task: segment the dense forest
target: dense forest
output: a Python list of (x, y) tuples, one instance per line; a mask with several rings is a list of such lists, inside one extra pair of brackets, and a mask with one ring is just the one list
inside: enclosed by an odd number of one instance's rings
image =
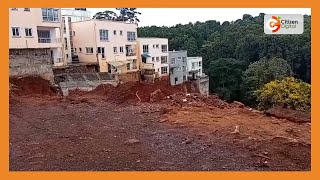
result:
[(257, 105), (256, 98), (253, 93), (271, 81), (276, 80), (280, 80), (286, 77), (293, 77), (303, 83), (311, 83), (311, 46), (310, 26), (311, 16), (304, 15), (304, 33), (300, 35), (266, 35), (263, 28), (264, 18), (264, 13), (260, 13), (259, 16), (254, 17), (247, 14), (243, 15), (243, 18), (230, 22), (226, 21), (222, 23), (212, 20), (204, 22), (189, 23), (184, 25), (180, 24), (170, 27), (163, 26), (159, 27), (154, 26), (148, 27), (140, 27), (138, 30), (138, 37), (161, 37), (169, 39), (169, 50), (188, 50), (188, 56), (202, 56), (204, 72), (210, 76), (210, 93), (216, 93), (226, 100), (238, 100), (250, 105)]

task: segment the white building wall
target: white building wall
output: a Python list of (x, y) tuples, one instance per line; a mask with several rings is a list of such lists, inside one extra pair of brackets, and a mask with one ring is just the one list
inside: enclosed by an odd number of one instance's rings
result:
[[(143, 45), (148, 45), (149, 49), (149, 51), (147, 54), (151, 57), (147, 58), (147, 59), (146, 63), (150, 63), (154, 64), (154, 68), (156, 73), (159, 73), (160, 76), (167, 76), (169, 73), (169, 68), (168, 63), (169, 63), (168, 44), (168, 39), (166, 38), (162, 38), (144, 37), (142, 38), (138, 38), (138, 42), (139, 46), (140, 54), (144, 54), (143, 49)], [(161, 56), (166, 56), (167, 58), (167, 63), (161, 63)], [(166, 74), (162, 74), (161, 71), (161, 67), (167, 67), (167, 72)], [(166, 45), (167, 47), (166, 52), (162, 52), (162, 45)], [(158, 49), (157, 47), (158, 44)]]
[[(203, 72), (202, 67), (203, 66), (202, 61), (202, 57), (187, 57), (187, 68), (188, 72), (196, 70), (198, 70), (198, 75), (201, 76)], [(194, 67), (191, 65), (194, 64)]]

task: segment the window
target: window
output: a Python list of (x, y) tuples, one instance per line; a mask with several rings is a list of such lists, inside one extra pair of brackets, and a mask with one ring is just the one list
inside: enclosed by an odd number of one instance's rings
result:
[(107, 41), (108, 39), (108, 30), (102, 29), (99, 30), (100, 37), (100, 41)]
[(117, 47), (113, 47), (113, 52), (116, 53), (117, 53)]
[(200, 60), (199, 62), (199, 67), (203, 66), (202, 65), (202, 62)]
[(186, 76), (183, 76), (183, 81), (186, 81)]
[(161, 67), (161, 74), (167, 74), (168, 68), (169, 67)]
[(71, 22), (71, 17), (68, 17), (68, 22)]
[(32, 37), (32, 28), (25, 28), (25, 36), (30, 37)]
[(120, 53), (121, 53), (125, 52), (122, 50), (124, 49), (122, 45), (120, 48)]
[(86, 53), (89, 54), (93, 54), (93, 48), (91, 47), (86, 47)]
[(177, 83), (178, 79), (178, 77), (175, 77), (175, 85)]
[(195, 69), (195, 62), (192, 62), (192, 69)]
[(132, 69), (137, 69), (137, 59), (133, 59), (132, 66), (133, 64)]
[(65, 42), (65, 49), (67, 50), (68, 49), (67, 38), (64, 38)]
[(159, 48), (159, 44), (158, 45), (157, 43), (156, 48)]
[(135, 41), (136, 39), (136, 32), (127, 32), (127, 40), (130, 41)]
[(159, 57), (156, 57), (156, 62), (159, 62)]
[(77, 52), (77, 48), (74, 48), (74, 52)]
[(184, 64), (186, 61), (186, 57), (183, 57), (182, 59)]
[(153, 43), (153, 48), (155, 48), (155, 45)]
[(181, 57), (176, 58), (179, 60), (180, 60), (183, 58)]
[(121, 29), (120, 31), (120, 35), (122, 36), (123, 35), (123, 31)]
[(162, 52), (167, 52), (167, 45), (161, 45)]
[(12, 27), (12, 36), (15, 37), (20, 37), (19, 28), (17, 27)]
[(13, 10), (17, 11), (19, 9), (15, 8), (11, 8), (11, 10)]
[(183, 66), (183, 70), (185, 73), (186, 69), (186, 66)]
[(156, 61), (155, 60), (155, 57), (152, 57), (152, 62)]
[(51, 41), (50, 30), (39, 30), (37, 31), (38, 37), (38, 42), (41, 43), (51, 43)]
[(143, 53), (148, 53), (149, 51), (149, 45), (143, 45)]
[(24, 8), (24, 11), (30, 11), (30, 8)]
[(75, 31), (72, 31), (72, 35), (75, 36)]
[(65, 17), (62, 17), (62, 22), (65, 23)]
[(82, 52), (82, 48), (79, 48), (79, 52), (81, 53)]
[(71, 53), (75, 52), (74, 51), (74, 48), (71, 48)]
[(131, 63), (127, 63), (127, 70), (130, 70)]
[(114, 29), (113, 34), (116, 35), (116, 30), (115, 31)]
[(167, 63), (167, 56), (161, 56), (161, 64), (163, 64)]
[(171, 64), (175, 64), (175, 58), (171, 58)]
[(101, 53), (101, 47), (98, 47), (97, 49), (98, 53)]
[(43, 21), (56, 22), (60, 21), (59, 20), (59, 11), (58, 9), (48, 8), (42, 8), (42, 17)]

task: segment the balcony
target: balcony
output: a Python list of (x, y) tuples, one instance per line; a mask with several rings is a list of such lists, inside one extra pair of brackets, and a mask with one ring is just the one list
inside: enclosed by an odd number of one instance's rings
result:
[(132, 56), (136, 56), (136, 53), (134, 52), (127, 52), (126, 55), (128, 57)]
[(62, 47), (61, 38), (51, 38), (39, 37), (38, 39), (39, 47), (42, 48), (48, 48), (52, 47), (55, 48), (55, 47), (57, 48)]
[(143, 69), (154, 69), (154, 64), (152, 63), (142, 63), (140, 68)]

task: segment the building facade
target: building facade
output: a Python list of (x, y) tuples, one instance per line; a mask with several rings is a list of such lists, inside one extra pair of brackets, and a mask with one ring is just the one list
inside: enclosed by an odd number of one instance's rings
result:
[(11, 65), (27, 63), (26, 65), (34, 63), (44, 64), (59, 65), (62, 63), (62, 44), (61, 39), (62, 35), (61, 30), (61, 10), (58, 8), (9, 8), (9, 42), (10, 64)]
[(76, 61), (79, 60), (75, 57), (74, 56), (73, 41), (72, 37), (74, 33), (72, 29), (71, 24), (73, 22), (86, 21), (91, 19), (91, 13), (84, 8), (77, 8), (75, 9), (63, 9), (61, 10), (62, 18), (63, 39), (64, 58), (66, 64), (72, 63), (72, 57), (74, 57), (74, 60)]
[(169, 51), (169, 57), (170, 75), (170, 81), (171, 85), (174, 85), (181, 84), (185, 81), (187, 80), (187, 51)]
[(137, 24), (114, 21), (92, 19), (87, 21), (72, 22), (71, 26), (73, 34), (72, 38), (73, 40), (73, 50), (74, 54), (78, 56), (80, 63), (94, 63), (99, 64), (100, 72), (118, 73), (124, 73), (129, 72), (138, 71), (139, 64), (137, 52)]
[(169, 71), (168, 56), (169, 56), (168, 51), (168, 39), (166, 38), (162, 38), (145, 37), (141, 38), (138, 38), (138, 42), (139, 50), (141, 57), (141, 69), (154, 69), (155, 76), (158, 77), (167, 76), (169, 75)]
[(198, 77), (202, 76), (203, 72), (202, 67), (202, 57), (187, 57), (187, 65), (188, 77), (191, 78), (196, 79), (194, 78)]

